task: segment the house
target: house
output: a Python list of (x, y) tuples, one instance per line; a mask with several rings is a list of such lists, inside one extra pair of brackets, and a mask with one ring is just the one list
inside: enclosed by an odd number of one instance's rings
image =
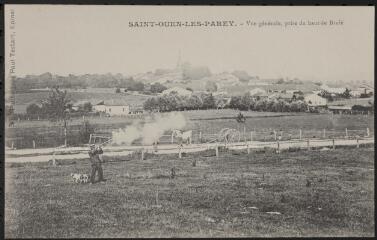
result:
[(93, 106), (93, 108), (96, 112), (100, 112), (105, 113), (111, 116), (122, 116), (130, 114), (130, 107), (126, 102), (121, 99), (114, 99), (110, 100), (105, 100), (100, 102)]
[(325, 84), (324, 84), (320, 86), (322, 90), (324, 90), (332, 94), (341, 94), (345, 92), (346, 88), (336, 88), (330, 87)]
[(353, 106), (339, 106), (331, 105), (333, 106), (328, 106), (328, 110), (334, 113), (334, 114), (351, 113), (352, 107)]
[(249, 93), (251, 97), (267, 98), (268, 96), (267, 91), (263, 89), (259, 88), (255, 88), (251, 90), (250, 89)]
[(317, 95), (318, 94), (309, 94), (305, 96), (304, 97), (304, 101), (310, 106), (326, 106), (327, 104), (327, 99)]
[(174, 87), (167, 89), (162, 92), (162, 95), (166, 95), (171, 93), (175, 93), (181, 96), (190, 96), (192, 93), (192, 91), (185, 89), (184, 89), (180, 87)]

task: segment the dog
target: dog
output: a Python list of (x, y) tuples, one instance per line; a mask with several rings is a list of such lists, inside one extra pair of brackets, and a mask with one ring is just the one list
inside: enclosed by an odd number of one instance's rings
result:
[(89, 181), (89, 175), (87, 174), (82, 174), (81, 177), (81, 182), (84, 183), (88, 183)]
[(71, 176), (74, 182), (77, 183), (88, 183), (89, 181), (89, 175), (87, 174), (71, 173)]

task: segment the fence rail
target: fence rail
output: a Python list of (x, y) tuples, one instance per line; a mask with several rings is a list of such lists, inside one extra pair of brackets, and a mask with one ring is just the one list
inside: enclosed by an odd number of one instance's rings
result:
[[(241, 131), (238, 138), (234, 140), (237, 142), (258, 141), (266, 142), (277, 141), (301, 140), (308, 139), (336, 139), (340, 138), (347, 139), (354, 139), (362, 137), (369, 137), (373, 136), (373, 132), (369, 128), (361, 129), (311, 129), (307, 130), (297, 129), (285, 130), (263, 129), (256, 129)], [(44, 148), (60, 146), (65, 143), (64, 131), (61, 129), (55, 131), (51, 131), (47, 134), (35, 134), (31, 137), (14, 137), (8, 136), (5, 140), (6, 147), (11, 148), (23, 149), (28, 148)], [(211, 133), (194, 130), (192, 137), (192, 143), (204, 143), (220, 141), (218, 133)], [(67, 131), (67, 144), (70, 146), (78, 146), (89, 143), (89, 137), (84, 142), (80, 137), (80, 129), (72, 129)], [(179, 140), (173, 137), (170, 131), (160, 137), (159, 142), (161, 144), (166, 144), (177, 143)], [(94, 143), (101, 143), (108, 140), (111, 136), (111, 129), (107, 129), (104, 133), (96, 133), (97, 136), (104, 136), (102, 140), (97, 137)], [(139, 139), (133, 142), (133, 145), (141, 145), (142, 141)]]
[[(271, 142), (249, 142), (243, 143), (241, 142), (228, 144), (218, 143), (183, 145), (170, 144), (162, 146), (156, 149), (154, 146), (110, 146), (106, 148), (104, 155), (111, 156), (123, 156), (135, 153), (139, 153), (141, 157), (141, 160), (145, 159), (146, 153), (163, 154), (178, 154), (178, 158), (182, 158), (183, 153), (200, 152), (207, 150), (214, 151), (216, 157), (218, 157), (222, 154), (219, 148), (226, 148), (230, 150), (242, 151), (246, 149), (248, 154), (254, 149), (271, 149), (278, 154), (285, 149), (306, 149), (309, 151), (313, 148), (321, 148), (328, 147), (327, 151), (340, 146), (355, 146), (358, 148), (363, 145), (374, 144), (374, 138), (359, 138), (357, 139), (319, 139), (313, 140), (309, 139), (305, 140), (281, 141)], [(18, 150), (8, 150), (7, 153), (6, 162), (42, 162), (51, 160), (74, 159), (88, 159), (87, 147), (73, 147), (71, 148), (30, 149)]]

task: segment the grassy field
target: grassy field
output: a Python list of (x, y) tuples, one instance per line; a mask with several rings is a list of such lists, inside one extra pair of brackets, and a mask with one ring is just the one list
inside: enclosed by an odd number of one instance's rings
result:
[[(320, 114), (298, 113), (282, 113), (245, 111), (243, 113), (247, 119), (245, 124), (238, 124), (235, 118), (239, 111), (228, 109), (222, 110), (207, 110), (189, 111), (181, 112), (187, 118), (186, 130), (193, 130), (193, 142), (199, 142), (199, 132), (202, 132), (204, 138), (213, 136), (219, 133), (222, 128), (232, 128), (239, 129), (242, 133), (245, 126), (247, 139), (250, 139), (250, 131), (254, 131), (253, 136), (253, 140), (264, 140), (269, 141), (274, 139), (274, 129), (283, 135), (283, 140), (289, 137), (294, 138), (299, 138), (299, 129), (302, 129), (302, 137), (321, 137), (324, 128), (327, 132), (327, 137), (339, 137), (345, 135), (345, 128), (349, 129), (349, 135), (365, 135), (368, 127), (372, 135), (374, 128), (374, 115), (342, 115)], [(64, 144), (64, 137), (62, 123), (54, 123), (47, 121), (21, 121), (15, 123), (15, 128), (6, 128), (6, 135), (8, 139), (6, 143), (8, 147), (13, 140), (16, 148), (32, 147), (32, 141), (35, 140), (37, 147), (52, 147)], [(105, 117), (91, 117), (86, 119), (94, 126), (95, 133), (110, 133), (115, 129), (124, 128), (131, 124), (135, 121), (135, 118), (125, 117), (113, 117), (109, 118)], [(82, 118), (70, 120), (68, 128), (68, 144), (76, 144), (78, 131), (82, 122)], [(161, 139), (162, 142), (169, 139)]]
[[(286, 152), (279, 155), (268, 152), (253, 152), (249, 154), (237, 152), (222, 152), (217, 160), (212, 152), (199, 153), (186, 155), (181, 160), (175, 155), (158, 156), (148, 155), (146, 160), (141, 161), (139, 157), (118, 159), (108, 157), (104, 166), (105, 177), (109, 180), (104, 184), (73, 184), (68, 175), (72, 172), (88, 172), (91, 166), (85, 161), (66, 161), (64, 165), (53, 167), (43, 163), (37, 164), (16, 164), (6, 165), (5, 212), (5, 237), (45, 237), (49, 238), (66, 237), (237, 237), (248, 236), (252, 237), (345, 236), (374, 236), (374, 148), (348, 148), (325, 152), (317, 151)], [(177, 175), (171, 179), (171, 170), (174, 166)], [(267, 212), (277, 212), (281, 214), (272, 214)], [(197, 166), (192, 166), (195, 159)]]
[[(132, 95), (128, 93), (115, 93), (115, 89), (87, 89), (86, 91), (82, 90), (85, 92), (70, 90), (68, 91), (70, 99), (73, 103), (79, 101), (88, 101), (94, 104), (104, 100), (121, 99), (125, 101), (132, 106), (142, 106), (143, 102), (151, 96), (143, 95)], [(26, 107), (31, 103), (39, 103), (50, 95), (48, 91), (41, 91), (43, 92), (21, 93), (15, 94), (16, 103), (15, 106), (15, 113), (26, 113)]]

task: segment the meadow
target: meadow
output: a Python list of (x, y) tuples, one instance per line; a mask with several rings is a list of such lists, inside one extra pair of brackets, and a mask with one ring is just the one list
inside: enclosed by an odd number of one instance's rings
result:
[[(68, 91), (69, 95), (69, 99), (74, 103), (79, 101), (82, 102), (88, 101), (94, 104), (98, 103), (104, 100), (121, 99), (128, 103), (129, 105), (134, 106), (142, 106), (143, 102), (151, 96), (143, 95), (136, 95), (128, 93), (115, 93), (115, 89), (103, 88), (105, 89), (97, 88), (92, 89), (88, 89), (78, 90), (77, 91), (70, 89)], [(31, 103), (40, 103), (44, 100), (49, 96), (49, 91), (39, 91), (41, 92), (19, 93), (15, 94), (16, 103), (15, 106), (15, 113), (26, 113), (27, 106)]]
[[(6, 164), (5, 213), (5, 238), (30, 237), (34, 238), (85, 237), (314, 237), (374, 237), (374, 148), (349, 148), (326, 151), (309, 151), (285, 152), (278, 154), (261, 150), (249, 154), (245, 152), (223, 151), (217, 159), (211, 151), (199, 153), (185, 154), (181, 160), (175, 155), (147, 155), (145, 160), (141, 161), (139, 156), (129, 157), (105, 158), (104, 173), (108, 180), (103, 184), (73, 184), (69, 176), (71, 172), (89, 172), (90, 166), (88, 161), (75, 161), (67, 160), (56, 166), (51, 166), (47, 163), (29, 164), (31, 163)], [(172, 175), (172, 167), (176, 175)]]

